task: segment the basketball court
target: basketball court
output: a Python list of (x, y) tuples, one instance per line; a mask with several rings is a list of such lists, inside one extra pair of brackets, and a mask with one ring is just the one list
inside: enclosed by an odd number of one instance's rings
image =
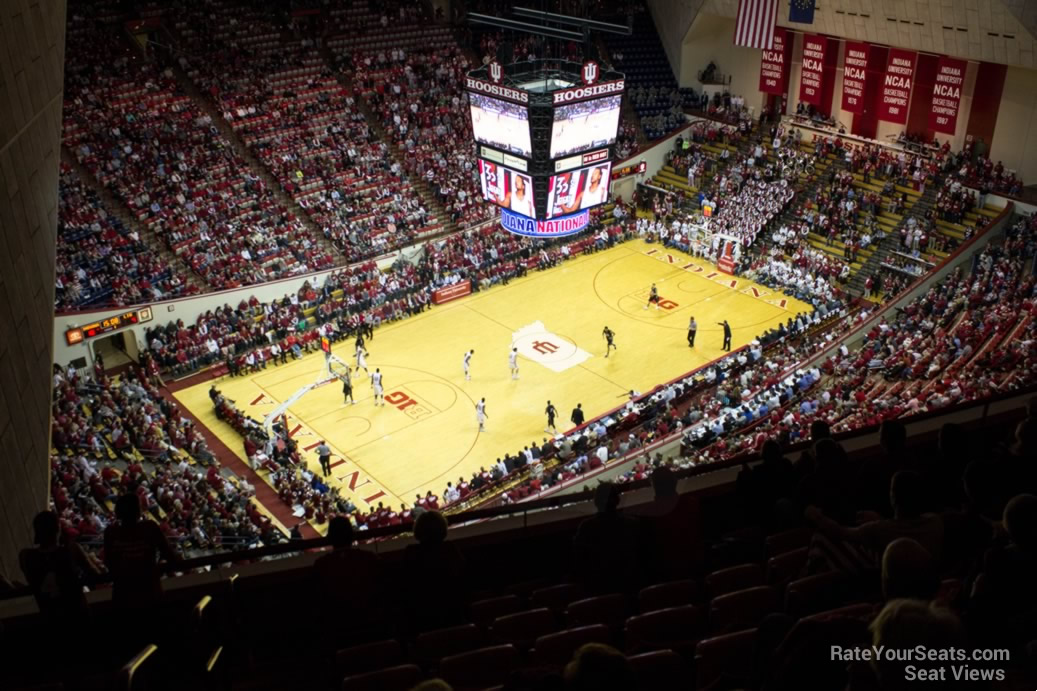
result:
[[(311, 470), (320, 470), (313, 448), (322, 439), (333, 449), (334, 481), (361, 509), (378, 502), (397, 507), (430, 490), (441, 497), (445, 485), (491, 464), (496, 458), (546, 436), (544, 410), (549, 398), (559, 411), (559, 432), (567, 429), (571, 409), (581, 402), (588, 420), (625, 402), (630, 389), (645, 392), (721, 356), (723, 318), (731, 323), (734, 349), (809, 306), (754, 283), (718, 272), (711, 264), (655, 244), (632, 241), (484, 291), (380, 328), (368, 343), (368, 369), (380, 368), (384, 376), (385, 406), (374, 406), (370, 382), (362, 371), (353, 378), (356, 405), (345, 405), (338, 381), (313, 389), (288, 409), (289, 423)], [(319, 352), (242, 378), (222, 377), (216, 385), (244, 411), (259, 421), (299, 389), (316, 381), (324, 370), (324, 354)], [(244, 460), (242, 440), (234, 430), (216, 419), (208, 395), (209, 382), (176, 392), (175, 397)], [(355, 364), (353, 339), (334, 344), (336, 356)], [(519, 350), (520, 379), (511, 379), (507, 357), (513, 343)], [(486, 431), (479, 433), (474, 404), (485, 396), (487, 405)], [(607, 325), (615, 332), (618, 349), (606, 358), (602, 329)], [(644, 309), (652, 281), (657, 282), (663, 309)], [(695, 349), (688, 348), (685, 327), (693, 314), (699, 326)], [(474, 347), (470, 382), (465, 380), (462, 367), (463, 354)]]

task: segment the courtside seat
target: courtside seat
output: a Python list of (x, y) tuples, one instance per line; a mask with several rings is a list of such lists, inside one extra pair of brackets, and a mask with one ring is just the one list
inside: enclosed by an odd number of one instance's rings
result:
[(645, 587), (638, 593), (638, 606), (641, 614), (657, 610), (684, 605), (692, 604), (698, 596), (698, 587), (696, 581), (688, 579), (667, 582)]
[(683, 605), (654, 611), (631, 617), (625, 623), (625, 645), (628, 653), (637, 653), (667, 649), (691, 654), (697, 641), (706, 634), (707, 620), (705, 608), (693, 605)]
[(764, 571), (760, 565), (753, 563), (749, 563), (714, 571), (705, 578), (706, 589), (710, 597), (716, 597), (748, 588), (764, 584)]
[(554, 615), (547, 607), (505, 615), (494, 620), (489, 628), (490, 635), (496, 642), (515, 645), (520, 651), (527, 651), (539, 637), (556, 631), (556, 620)]
[(696, 647), (695, 658), (696, 688), (705, 689), (724, 676), (734, 679), (744, 679), (748, 677), (747, 671), (750, 667), (749, 662), (752, 658), (757, 632), (755, 628), (714, 637), (700, 641)]
[(417, 665), (407, 664), (358, 675), (347, 677), (342, 682), (341, 691), (406, 691), (418, 683), (422, 678), (422, 671)]
[(462, 653), (478, 648), (485, 640), (479, 628), (473, 623), (463, 625), (421, 633), (415, 641), (411, 656), (412, 660), (426, 668), (434, 666), (445, 657)]
[(758, 625), (767, 614), (780, 611), (782, 607), (781, 591), (770, 586), (758, 586), (715, 597), (710, 604), (710, 625), (713, 632), (721, 633), (740, 630)]
[(653, 691), (682, 691), (688, 688), (688, 678), (689, 669), (680, 656), (671, 650), (660, 650), (628, 657), (628, 661), (633, 672), (640, 689), (649, 689)]
[(499, 645), (471, 651), (443, 659), (439, 671), (441, 677), (450, 684), (455, 691), (470, 691), (480, 690), (503, 682), (518, 665), (519, 658), (517, 649), (511, 645)]
[(512, 594), (499, 597), (480, 600), (472, 603), (469, 608), (471, 621), (482, 629), (487, 630), (492, 623), (500, 617), (518, 612), (522, 609), (521, 599), (516, 595)]
[(536, 640), (531, 655), (532, 662), (537, 666), (554, 667), (562, 667), (570, 660), (574, 652), (584, 644), (593, 642), (602, 643), (609, 643), (609, 632), (607, 627), (603, 625), (592, 625), (570, 629), (542, 636)]
[(614, 631), (621, 630), (627, 615), (627, 609), (626, 598), (620, 594), (612, 594), (575, 601), (569, 604), (565, 613), (565, 622), (568, 627), (584, 626), (595, 624), (604, 624)]
[(336, 652), (335, 659), (336, 671), (340, 674), (357, 675), (403, 663), (403, 651), (399, 642), (395, 640), (384, 640), (342, 649)]

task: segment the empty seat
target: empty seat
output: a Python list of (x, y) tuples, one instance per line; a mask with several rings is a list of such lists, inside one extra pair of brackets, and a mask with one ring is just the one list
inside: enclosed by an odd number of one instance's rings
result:
[(659, 650), (629, 657), (628, 661), (640, 688), (655, 691), (683, 691), (689, 688), (688, 670), (681, 657), (671, 650)]
[(557, 613), (563, 612), (568, 604), (577, 600), (582, 596), (583, 592), (581, 587), (575, 584), (561, 584), (538, 589), (531, 593), (530, 602), (535, 607), (546, 607)]
[(780, 554), (804, 547), (809, 545), (810, 540), (814, 532), (812, 528), (798, 528), (779, 533), (769, 536), (765, 539), (765, 545), (766, 557), (769, 559)]
[(528, 650), (536, 639), (556, 630), (554, 614), (546, 607), (499, 617), (491, 624), (490, 633), (496, 642), (513, 644), (521, 650)]
[(518, 651), (514, 646), (506, 644), (479, 649), (444, 658), (440, 665), (439, 675), (452, 686), (455, 691), (465, 691), (469, 689), (481, 689), (501, 683), (518, 665)]
[(720, 633), (740, 630), (756, 626), (767, 614), (781, 610), (782, 603), (779, 591), (771, 586), (758, 586), (717, 597), (710, 602), (710, 627), (715, 632)]
[(398, 640), (385, 640), (343, 649), (336, 652), (335, 659), (336, 669), (340, 674), (355, 675), (399, 664), (403, 661), (403, 652)]
[(787, 585), (785, 593), (785, 611), (791, 616), (799, 618), (836, 607), (844, 601), (846, 590), (847, 580), (845, 576), (838, 572), (825, 572), (804, 577), (791, 582)]
[(406, 691), (419, 682), (423, 676), (419, 666), (407, 664), (347, 677), (342, 682), (341, 691)]
[(669, 649), (679, 652), (692, 652), (695, 643), (705, 635), (707, 622), (704, 608), (691, 605), (662, 609), (631, 617), (625, 623), (625, 639), (627, 653), (639, 653), (648, 651)]
[(757, 629), (750, 629), (714, 637), (700, 641), (697, 646), (695, 654), (696, 688), (703, 689), (716, 682), (721, 676), (726, 675), (733, 678), (744, 678), (748, 676), (749, 665), (748, 661), (752, 659)]
[(521, 599), (516, 595), (506, 595), (504, 596), (481, 600), (474, 602), (470, 605), (470, 618), (476, 625), (485, 630), (499, 617), (519, 612), (522, 608)]
[(706, 586), (710, 597), (715, 597), (764, 584), (764, 570), (757, 564), (749, 563), (718, 570), (708, 575), (705, 580)]
[(563, 631), (542, 636), (536, 640), (532, 654), (532, 659), (536, 665), (561, 667), (569, 661), (574, 653), (580, 646), (590, 642), (609, 643), (609, 632), (607, 627), (603, 625), (593, 625)]
[(459, 626), (422, 633), (416, 638), (412, 656), (415, 661), (427, 667), (435, 664), (445, 657), (476, 649), (485, 642), (479, 628), (472, 623)]
[(809, 548), (803, 547), (795, 550), (788, 551), (770, 558), (767, 563), (767, 583), (771, 585), (784, 585), (798, 576), (806, 564)]
[(692, 580), (677, 580), (649, 586), (641, 590), (638, 596), (638, 606), (641, 613), (682, 605), (691, 604), (698, 595), (698, 590), (696, 582)]
[(595, 624), (603, 624), (614, 630), (620, 629), (625, 621), (627, 609), (625, 596), (618, 594), (611, 594), (580, 600), (570, 603), (566, 609), (565, 616), (566, 626), (571, 627), (583, 626)]

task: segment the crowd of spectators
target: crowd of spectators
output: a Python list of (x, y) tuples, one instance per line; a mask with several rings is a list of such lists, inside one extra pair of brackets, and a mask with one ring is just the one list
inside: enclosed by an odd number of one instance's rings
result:
[(245, 479), (224, 474), (201, 433), (173, 402), (162, 396), (148, 375), (146, 364), (113, 377), (105, 376), (102, 362), (91, 376), (55, 365), (51, 465), (51, 499), (65, 541), (77, 541), (95, 551), (100, 537), (113, 520), (113, 506), (124, 495), (136, 496), (142, 513), (155, 518), (163, 535), (186, 551), (238, 549), (262, 542), (280, 542), (279, 532), (253, 502), (254, 490)]
[(59, 223), (56, 241), (55, 306), (58, 310), (79, 309), (88, 307), (136, 305), (195, 293), (198, 289), (149, 249), (136, 232), (128, 228), (104, 206), (94, 191), (88, 188), (69, 166), (62, 164), (59, 182)]
[(197, 104), (181, 89), (171, 69), (163, 70), (122, 44), (125, 39), (82, 18), (73, 18), (68, 34), (63, 139), (81, 163), (122, 200), (144, 225), (149, 227), (214, 289), (231, 288), (330, 267), (332, 258), (315, 246), (303, 226), (250, 169)]

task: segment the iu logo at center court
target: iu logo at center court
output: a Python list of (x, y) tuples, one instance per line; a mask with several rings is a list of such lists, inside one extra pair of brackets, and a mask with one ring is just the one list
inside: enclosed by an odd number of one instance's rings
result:
[(496, 61), (492, 61), (489, 65), (488, 73), (492, 82), (499, 84), (503, 76), (503, 69), (501, 64)]
[(568, 338), (548, 331), (542, 322), (537, 321), (512, 333), (513, 343), (522, 357), (535, 362), (555, 372), (562, 372), (587, 360), (592, 354), (579, 348)]
[(585, 85), (590, 85), (597, 81), (599, 74), (599, 65), (593, 61), (588, 61), (583, 64), (582, 73), (583, 81)]

